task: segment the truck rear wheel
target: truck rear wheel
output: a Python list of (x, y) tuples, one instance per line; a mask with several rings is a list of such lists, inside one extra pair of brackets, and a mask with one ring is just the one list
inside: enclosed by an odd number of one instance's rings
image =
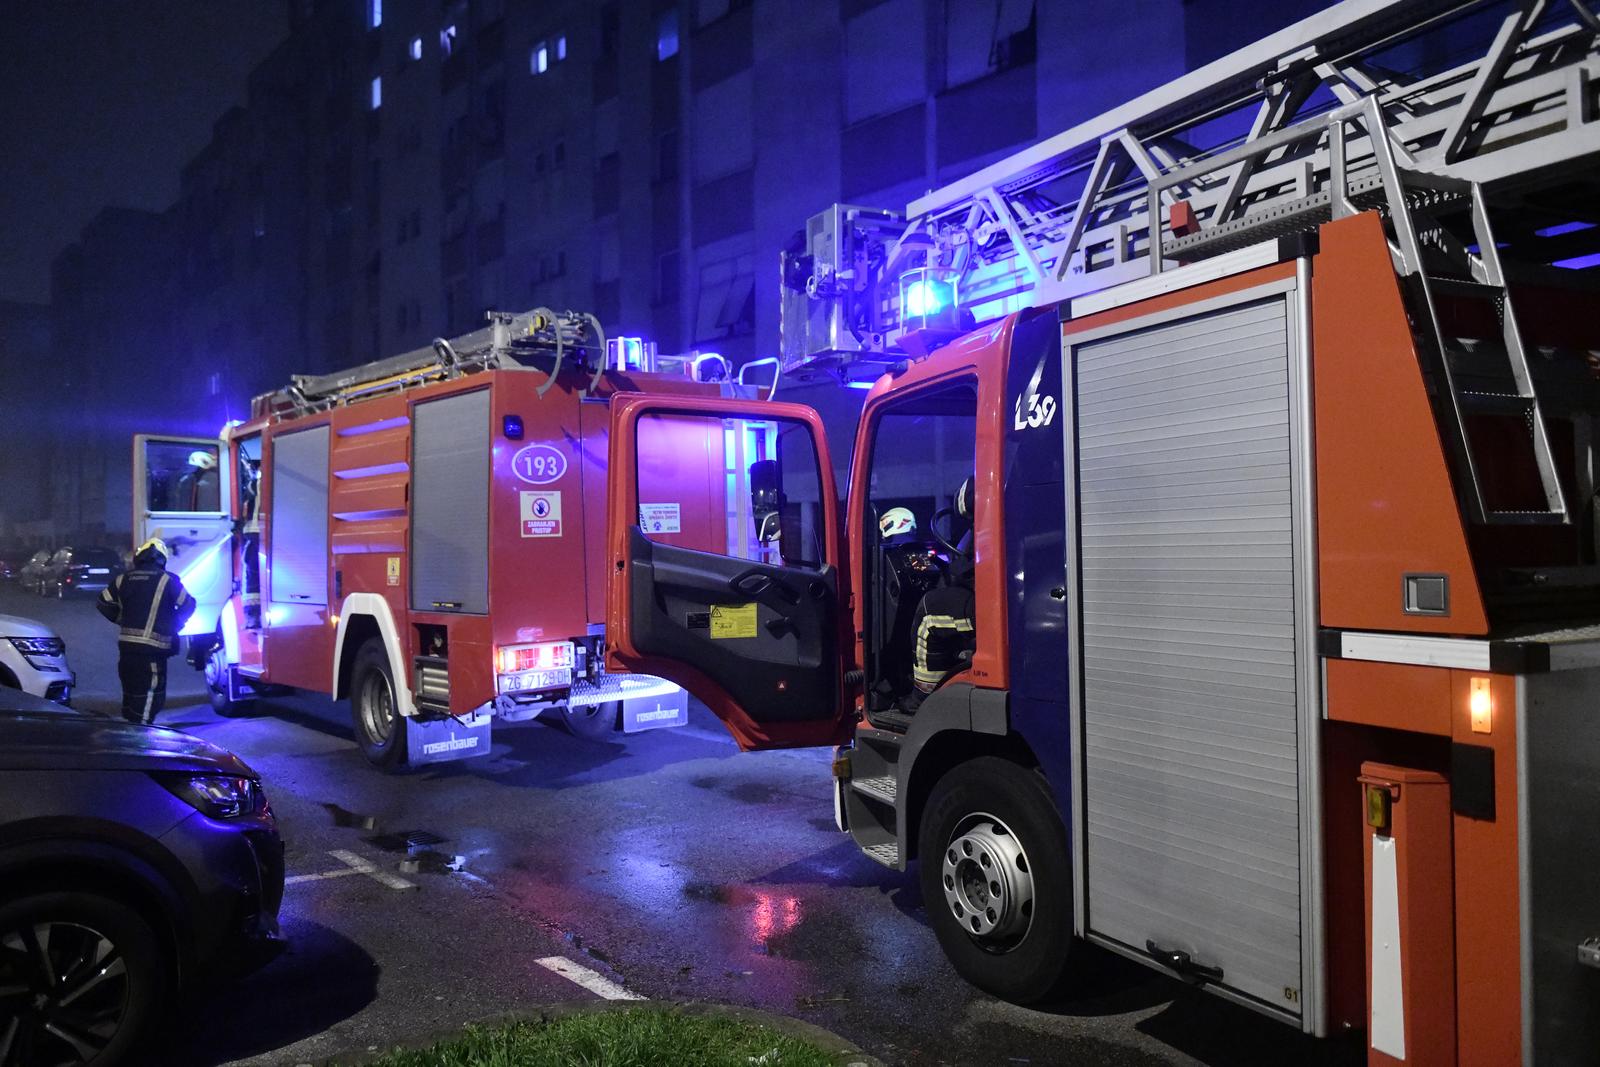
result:
[(616, 731), (621, 709), (621, 701), (613, 701), (603, 703), (574, 707), (570, 705), (563, 706), (559, 713), (562, 726), (575, 736), (594, 741), (606, 740)]
[(367, 760), (375, 766), (390, 768), (404, 763), (406, 750), (405, 721), (399, 712), (399, 703), (386, 649), (381, 638), (373, 637), (363, 644), (357, 653), (351, 675), (351, 709), (356, 740)]
[(962, 977), (985, 991), (1017, 1003), (1033, 1003), (1048, 996), (1061, 985), (1074, 944), (1071, 913), (1072, 883), (1067, 837), (1057, 810), (1041, 774), (998, 757), (981, 757), (955, 767), (935, 785), (922, 817), (919, 842), (920, 878), (926, 910), (944, 951)]

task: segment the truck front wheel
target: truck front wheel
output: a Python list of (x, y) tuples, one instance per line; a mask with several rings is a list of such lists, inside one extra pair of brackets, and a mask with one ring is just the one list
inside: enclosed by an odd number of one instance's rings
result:
[(358, 652), (352, 669), (351, 690), (352, 717), (357, 742), (368, 761), (377, 767), (390, 768), (403, 763), (406, 751), (405, 721), (399, 712), (399, 703), (386, 649), (381, 638), (374, 637), (365, 642)]
[(230, 666), (227, 659), (226, 645), (220, 630), (214, 637), (203, 664), (203, 672), (211, 705), (217, 714), (224, 717), (234, 717), (247, 714), (254, 708), (254, 702), (250, 700), (237, 701), (230, 699), (228, 677)]
[(1026, 1004), (1044, 999), (1060, 986), (1074, 942), (1071, 912), (1072, 884), (1067, 838), (1058, 812), (1041, 774), (998, 757), (979, 757), (952, 769), (935, 785), (923, 815), (919, 842), (920, 878), (926, 908), (942, 948), (962, 977), (981, 989), (1012, 1002)]

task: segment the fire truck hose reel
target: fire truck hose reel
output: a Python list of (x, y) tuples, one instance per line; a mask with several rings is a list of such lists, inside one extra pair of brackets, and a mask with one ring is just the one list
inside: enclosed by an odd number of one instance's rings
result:
[(1026, 933), (1032, 918), (1034, 890), (1031, 869), (1019, 840), (1000, 819), (985, 813), (975, 813), (959, 824), (944, 854), (941, 875), (946, 903), (962, 927), (975, 937), (998, 941), (1016, 940)]

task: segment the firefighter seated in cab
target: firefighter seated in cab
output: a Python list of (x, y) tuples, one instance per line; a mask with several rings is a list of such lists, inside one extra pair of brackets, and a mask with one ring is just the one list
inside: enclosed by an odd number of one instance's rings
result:
[(183, 626), (196, 608), (195, 600), (187, 592), (178, 576), (166, 570), (170, 553), (164, 542), (154, 537), (140, 546), (134, 556), (132, 569), (117, 576), (103, 592), (95, 607), (103, 616), (120, 627), (118, 671), (122, 690), (122, 716), (130, 722), (152, 724), (165, 703), (167, 662), (178, 650), (178, 638)]
[[(900, 711), (912, 714), (940, 685), (966, 668), (975, 648), (973, 567), (971, 544), (974, 478), (968, 477), (956, 491), (954, 507), (936, 510), (926, 527), (937, 548), (917, 538), (917, 523), (909, 508), (895, 507), (884, 513), (879, 522), (881, 541), (886, 550), (892, 601), (901, 605), (892, 628), (893, 636), (884, 661), (890, 673), (909, 672), (909, 678), (885, 679), (881, 687)], [(941, 534), (938, 525), (947, 516), (950, 524), (948, 536)], [(905, 614), (915, 596), (915, 611)]]

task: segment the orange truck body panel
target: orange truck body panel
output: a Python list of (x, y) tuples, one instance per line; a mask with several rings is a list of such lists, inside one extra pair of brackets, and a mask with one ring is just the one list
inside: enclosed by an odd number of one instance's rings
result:
[[(1488, 624), (1460, 511), (1379, 215), (1368, 212), (1324, 225), (1312, 280), (1312, 367), (1314, 400), (1320, 608), (1322, 625), (1337, 628), (1475, 635), (1488, 633)], [(1402, 609), (1402, 579), (1408, 573), (1445, 574), (1449, 580), (1449, 615), (1407, 615)]]

